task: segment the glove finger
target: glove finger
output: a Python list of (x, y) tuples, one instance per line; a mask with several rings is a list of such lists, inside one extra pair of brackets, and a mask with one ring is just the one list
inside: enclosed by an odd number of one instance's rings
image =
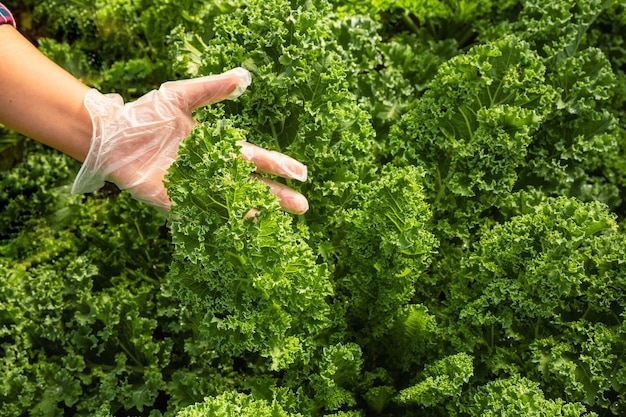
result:
[(244, 219), (252, 218), (256, 216), (259, 212), (259, 211), (260, 210), (252, 208), (254, 209), (251, 209), (244, 215)]
[(303, 214), (309, 209), (308, 200), (303, 195), (292, 189), (282, 184), (276, 182), (253, 174), (252, 176), (270, 187), (270, 192), (279, 198), (280, 206), (286, 211), (293, 214)]
[(251, 76), (249, 72), (243, 68), (238, 67), (221, 74), (183, 80), (166, 82), (161, 87), (162, 90), (176, 93), (185, 98), (188, 113), (189, 112), (203, 106), (226, 99), (233, 99), (239, 97), (247, 88), (251, 82)]
[(244, 141), (237, 142), (241, 147), (241, 153), (243, 158), (253, 163), (259, 172), (273, 174), (285, 178), (295, 179), (304, 182), (307, 178), (307, 167), (300, 162), (282, 153), (265, 149)]

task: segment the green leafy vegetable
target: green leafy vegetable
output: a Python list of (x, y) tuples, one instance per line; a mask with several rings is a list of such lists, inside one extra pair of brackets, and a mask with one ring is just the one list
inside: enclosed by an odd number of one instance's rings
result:
[[(170, 276), (182, 302), (196, 314), (201, 323), (198, 336), (206, 338), (213, 350), (234, 355), (251, 352), (271, 359), (270, 369), (281, 370), (295, 361), (308, 361), (308, 350), (315, 345), (315, 337), (330, 324), (329, 309), (325, 299), (332, 294), (327, 267), (317, 263), (313, 251), (305, 244), (306, 231), (293, 229), (289, 215), (278, 210), (277, 200), (270, 197), (265, 185), (248, 176), (253, 169), (251, 164), (233, 156), (238, 152), (234, 141), (243, 133), (222, 123), (212, 129), (208, 126), (196, 129), (180, 149), (180, 158), (176, 161), (168, 180), (174, 184), (168, 190), (174, 205), (171, 212), (172, 219), (170, 227), (176, 250), (171, 269)], [(246, 212), (253, 207), (262, 210), (254, 219), (244, 219)]]
[[(1, 416), (324, 416), (618, 416), (626, 414), (626, 243), (624, 194), (626, 190), (626, 8), (620, 0), (392, 1), (372, 0), (182, 1), (122, 0), (8, 1), (24, 31), (30, 33), (42, 51), (91, 86), (132, 99), (168, 80), (218, 73), (239, 65), (249, 69), (254, 80), (243, 96), (195, 111), (198, 124), (180, 146), (179, 158), (167, 173), (166, 185), (174, 205), (167, 219), (109, 185), (87, 197), (67, 194), (79, 164), (1, 127), (0, 131), (0, 397)], [(251, 178), (255, 166), (237, 157), (240, 139), (291, 155), (308, 165), (309, 179), (303, 183), (273, 177), (307, 196), (311, 210), (298, 216), (284, 213), (264, 184)], [(251, 207), (260, 211), (253, 219), (245, 217)]]

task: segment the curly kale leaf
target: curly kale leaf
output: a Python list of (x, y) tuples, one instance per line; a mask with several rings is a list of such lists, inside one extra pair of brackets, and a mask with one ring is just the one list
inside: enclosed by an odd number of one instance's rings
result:
[(615, 173), (612, 167), (619, 155), (620, 139), (615, 116), (600, 104), (609, 102), (614, 94), (616, 83), (615, 76), (607, 59), (601, 51), (595, 48), (588, 48), (551, 65), (546, 75), (547, 81), (557, 94), (554, 106), (537, 133), (528, 151), (528, 163), (521, 173), (518, 187), (535, 186), (552, 193), (573, 196), (586, 201), (600, 200), (614, 207), (622, 200), (616, 187), (611, 184), (612, 178), (622, 176), (618, 169)]
[(359, 102), (371, 115), (376, 134), (377, 143), (383, 149), (389, 127), (406, 111), (408, 105), (423, 93), (436, 73), (439, 65), (460, 52), (457, 42), (452, 39), (434, 40), (430, 37), (406, 32), (400, 32), (385, 35), (386, 26), (370, 16), (350, 14), (337, 20), (332, 27), (339, 47), (338, 51), (347, 62), (346, 69), (351, 90), (358, 98)]
[[(399, 123), (391, 128), (391, 148), (395, 165), (411, 164), (424, 166), (426, 173), (425, 184), (427, 191), (427, 199), (432, 205), (436, 221), (462, 224), (462, 228), (469, 228), (476, 220), (475, 215), (495, 204), (500, 197), (509, 194), (518, 179), (518, 169), (524, 165), (528, 147), (555, 97), (554, 91), (546, 84), (544, 64), (527, 43), (514, 36), (508, 36), (499, 40), (474, 47), (465, 54), (457, 56), (442, 64), (430, 87), (403, 116)], [(439, 228), (446, 234), (450, 227), (443, 225)]]
[[(28, 175), (13, 183), (14, 188), (23, 187), (22, 202), (32, 202), (31, 209), (41, 211), (39, 217), (25, 211), (14, 222), (22, 222), (20, 229), (0, 244), (0, 373), (5, 376), (0, 384), (0, 414), (9, 416), (32, 415), (61, 415), (90, 416), (104, 404), (114, 413), (139, 413), (153, 407), (158, 396), (167, 390), (167, 367), (174, 363), (178, 366), (178, 354), (172, 354), (173, 344), (164, 311), (173, 305), (158, 295), (158, 279), (168, 268), (169, 241), (161, 238), (162, 219), (148, 207), (141, 206), (126, 193), (106, 200), (100, 196), (68, 198), (57, 182), (66, 175), (66, 165), (58, 163), (58, 171), (41, 175), (34, 186)], [(46, 152), (27, 159), (15, 173), (35, 162), (41, 162), (42, 169), (59, 160), (60, 156)], [(3, 206), (2, 217), (10, 213), (11, 205)]]
[(388, 169), (381, 173), (378, 179), (360, 186), (351, 207), (340, 213), (339, 233), (334, 239), (334, 250), (337, 257), (336, 282), (335, 286), (338, 298), (347, 305), (347, 319), (355, 329), (366, 329), (366, 338), (379, 338), (388, 331), (415, 293), (415, 288), (422, 279), (426, 279), (425, 273), (438, 243), (430, 231), (431, 212), (423, 197), (423, 171), (412, 166), (396, 169)]
[(258, 417), (298, 417), (301, 415), (289, 413), (282, 409), (280, 405), (275, 402), (270, 403), (264, 400), (256, 399), (248, 395), (234, 392), (226, 392), (214, 397), (208, 397), (203, 401), (187, 407), (177, 413), (175, 417), (237, 417), (241, 416)]
[(432, 204), (434, 216), (442, 233), (466, 239), (488, 210), (500, 209), (508, 195), (514, 190), (535, 188), (557, 195), (574, 196), (586, 201), (598, 200), (616, 207), (621, 201), (616, 183), (622, 178), (616, 158), (623, 140), (617, 128), (616, 117), (598, 103), (609, 103), (615, 92), (616, 80), (609, 62), (598, 48), (581, 49), (559, 60), (549, 60), (541, 56), (523, 36), (509, 35), (500, 39), (475, 46), (466, 53), (455, 57), (441, 65), (429, 88), (390, 130), (390, 148), (396, 165), (412, 164), (423, 165), (426, 171), (427, 200)]
[(311, 376), (311, 386), (315, 393), (315, 399), (317, 403), (323, 404), (325, 409), (331, 411), (339, 410), (343, 406), (355, 406), (357, 402), (357, 390), (355, 389), (361, 381), (362, 363), (362, 352), (360, 346), (354, 343), (333, 345), (324, 348), (322, 354), (319, 364), (320, 372)]
[(307, 196), (312, 207), (306, 216), (313, 219), (333, 219), (336, 207), (350, 200), (353, 185), (374, 176), (376, 151), (373, 129), (368, 112), (360, 106), (357, 98), (350, 90), (349, 81), (351, 62), (341, 53), (333, 32), (335, 22), (325, 1), (317, 2), (280, 0), (276, 2), (248, 2), (216, 17), (211, 28), (201, 25), (186, 33), (175, 33), (173, 51), (182, 71), (194, 75), (219, 73), (229, 66), (240, 65), (251, 71), (253, 81), (245, 95), (235, 102), (227, 102), (207, 110), (206, 117), (226, 117), (247, 131), (247, 139), (252, 143), (290, 155), (309, 166), (309, 180), (303, 184), (292, 184)]
[(485, 376), (502, 372), (518, 372), (542, 382), (542, 389), (551, 396), (568, 398), (592, 406), (608, 406), (624, 388), (624, 381), (619, 370), (626, 366), (621, 352), (625, 344), (623, 311), (626, 307), (626, 289), (624, 263), (625, 235), (620, 231), (613, 215), (600, 202), (586, 203), (561, 197), (521, 209), (521, 213), (506, 222), (494, 226), (484, 233), (470, 256), (463, 263), (450, 294), (451, 302), (458, 310), (458, 325), (457, 346), (484, 353), (486, 368), (481, 370)]
[(583, 405), (576, 403), (567, 403), (560, 399), (547, 399), (538, 384), (526, 378), (516, 375), (509, 378), (493, 381), (479, 388), (470, 399), (468, 406), (464, 410), (468, 416), (493, 417), (507, 415), (512, 415), (530, 417), (570, 417), (595, 416), (594, 412), (589, 414)]
[(376, 18), (383, 27), (382, 31), (386, 38), (401, 33), (416, 35), (422, 39), (428, 39), (436, 42), (446, 40), (452, 41), (462, 47), (466, 47), (494, 26), (506, 23), (508, 19), (513, 19), (519, 7), (519, 0), (509, 0), (497, 1), (487, 0), (481, 1), (477, 0), (455, 1), (429, 0), (336, 0), (332, 2), (340, 15), (369, 14)]
[[(609, 103), (619, 103), (624, 91), (619, 88), (621, 73), (617, 65), (612, 65), (614, 49), (608, 48), (601, 42), (594, 42), (597, 35), (597, 21), (616, 11), (614, 2), (607, 0), (564, 2), (551, 2), (543, 0), (537, 0), (525, 3), (519, 19), (513, 28), (545, 61), (547, 82), (557, 94), (553, 107), (543, 123), (528, 151), (528, 164), (521, 174), (519, 188), (537, 186), (548, 192), (576, 197), (586, 201), (600, 200), (616, 208), (622, 201), (620, 189), (623, 185), (623, 135), (618, 129), (616, 114), (624, 112), (620, 109), (616, 112)], [(614, 22), (620, 18), (610, 17)]]
[(464, 353), (459, 353), (426, 365), (425, 369), (421, 372), (418, 382), (410, 387), (402, 389), (398, 394), (395, 400), (399, 403), (407, 405), (416, 405), (427, 407), (440, 404), (450, 399), (461, 395), (463, 385), (467, 384), (474, 372), (473, 358), (469, 355)]
[[(169, 277), (182, 302), (199, 317), (198, 336), (209, 342), (216, 351), (234, 355), (252, 352), (270, 359), (269, 367), (281, 370), (298, 359), (306, 361), (316, 337), (329, 323), (327, 297), (332, 294), (327, 268), (316, 262), (316, 256), (306, 242), (306, 231), (293, 228), (293, 217), (279, 210), (276, 197), (270, 195), (265, 185), (249, 176), (254, 168), (252, 164), (234, 156), (239, 152), (235, 141), (246, 133), (224, 123), (213, 126), (206, 124), (199, 127), (181, 144), (180, 155), (168, 174), (168, 191), (173, 203), (170, 225), (175, 251)], [(243, 219), (251, 207), (261, 211), (254, 219)]]
[[(45, 0), (32, 6), (32, 12), (24, 29), (31, 29), (43, 37), (42, 51), (56, 60), (73, 74), (88, 84), (106, 92), (113, 91), (120, 93), (128, 100), (138, 97), (174, 76), (171, 66), (167, 59), (168, 51), (164, 43), (170, 32), (175, 26), (197, 18), (187, 13), (197, 7), (199, 2), (194, 0), (166, 1), (162, 2), (117, 0), (103, 2), (99, 0)], [(25, 6), (15, 6), (20, 9)]]
[[(620, 239), (614, 218), (601, 203), (581, 203), (575, 200), (560, 198), (539, 205), (484, 233), (477, 245), (477, 252), (467, 261), (466, 272), (472, 289), (481, 293), (478, 299), (467, 299), (468, 303), (463, 309), (468, 312), (481, 306), (492, 306), (500, 311), (493, 315), (486, 311), (481, 317), (473, 316), (480, 324), (493, 320), (506, 326), (513, 321), (541, 318), (552, 319), (556, 313), (569, 315), (572, 311), (584, 312), (590, 309), (597, 312), (610, 312), (612, 299), (619, 303), (618, 293), (611, 295), (607, 287), (594, 284), (599, 280), (611, 279), (610, 272), (619, 257), (614, 239)], [(615, 282), (614, 290), (623, 286)]]
[(534, 0), (524, 2), (523, 8), (518, 19), (512, 26), (512, 30), (519, 32), (524, 39), (532, 43), (533, 47), (544, 56), (552, 59), (561, 60), (572, 56), (583, 47), (587, 33), (590, 27), (614, 0), (579, 0), (571, 2), (563, 1)]
[(573, 401), (578, 401), (600, 412), (605, 409), (612, 409), (615, 414), (619, 414), (626, 404), (624, 393), (626, 366), (622, 357), (626, 340), (626, 330), (624, 317), (614, 317), (612, 322), (606, 323), (601, 316), (597, 319), (591, 313), (588, 317), (560, 325), (560, 334), (539, 338), (529, 346), (530, 357), (536, 368), (526, 374), (541, 382), (545, 395), (560, 395)]
[(73, 173), (76, 168), (75, 163), (69, 158), (38, 145), (31, 145), (20, 163), (8, 170), (0, 170), (0, 239), (4, 240), (11, 236), (17, 237), (27, 223), (40, 221), (42, 215), (47, 214), (51, 207), (60, 209), (65, 205), (77, 200), (75, 196), (67, 196)]

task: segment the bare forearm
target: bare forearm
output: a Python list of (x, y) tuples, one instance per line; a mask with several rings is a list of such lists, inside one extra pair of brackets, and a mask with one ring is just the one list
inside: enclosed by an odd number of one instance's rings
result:
[(84, 160), (89, 148), (92, 132), (92, 124), (88, 113), (83, 104), (83, 99), (89, 88), (42, 54), (11, 25), (0, 25), (0, 122), (34, 139), (59, 150), (80, 161)]

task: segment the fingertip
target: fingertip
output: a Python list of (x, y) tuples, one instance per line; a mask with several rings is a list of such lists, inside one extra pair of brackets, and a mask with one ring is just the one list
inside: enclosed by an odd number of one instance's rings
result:
[(252, 81), (250, 72), (242, 67), (238, 67), (226, 72), (227, 74), (231, 74), (236, 76), (238, 81), (234, 88), (231, 92), (225, 99), (233, 99), (239, 97), (248, 88)]
[(239, 67), (220, 74), (206, 76), (184, 80), (170, 81), (163, 83), (160, 89), (168, 99), (177, 99), (181, 100), (181, 104), (189, 111), (227, 99), (234, 99), (240, 96), (247, 88), (251, 83), (251, 76), (249, 72), (243, 68)]
[(292, 214), (297, 215), (301, 215), (305, 213), (309, 210), (309, 204), (307, 198), (303, 195), (292, 190), (288, 193), (282, 192), (278, 194), (280, 207), (286, 212)]
[(254, 208), (251, 208), (244, 216), (244, 220), (246, 219), (253, 218), (255, 222), (257, 220), (256, 217), (258, 213), (259, 215), (259, 210)]
[(307, 198), (302, 195), (301, 195), (299, 199), (299, 206), (298, 204), (299, 209), (298, 210), (293, 213), (295, 214), (303, 214), (309, 210), (309, 204)]
[(293, 177), (295, 179), (301, 182), (306, 182), (308, 177), (308, 169), (306, 165), (301, 164), (301, 167), (300, 174), (297, 175)]

